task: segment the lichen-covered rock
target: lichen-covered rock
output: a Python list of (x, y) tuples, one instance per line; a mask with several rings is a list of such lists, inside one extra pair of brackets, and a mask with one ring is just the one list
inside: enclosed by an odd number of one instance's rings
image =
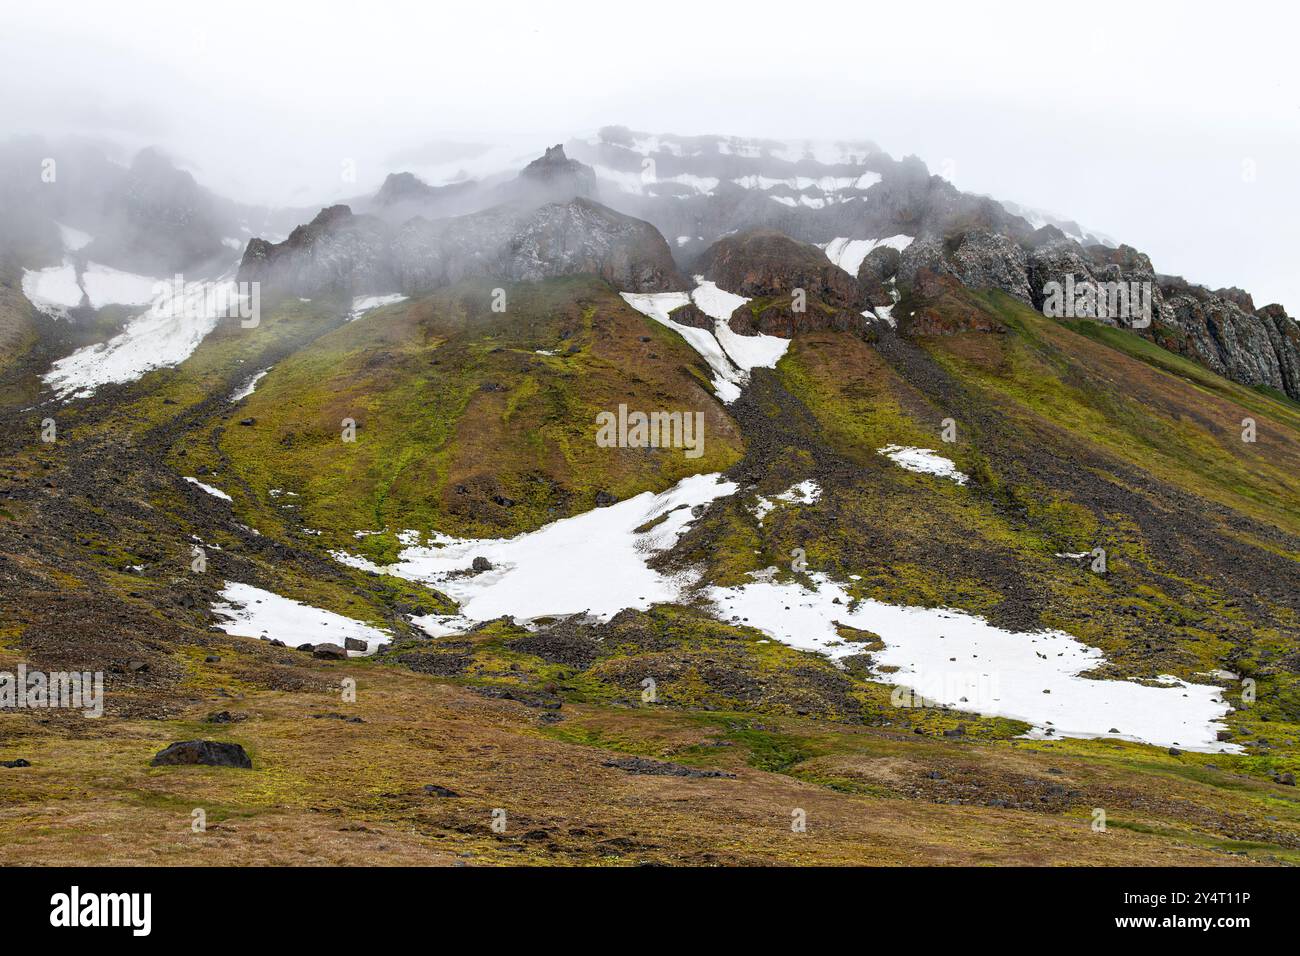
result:
[(1023, 249), (1008, 237), (985, 230), (975, 230), (962, 234), (947, 250), (947, 258), (953, 272), (965, 286), (976, 289), (989, 288), (999, 289), (1027, 303), (1032, 302), (1027, 273), (1027, 258)]
[(1270, 387), (1300, 399), (1300, 383), (1295, 375), (1300, 368), (1300, 335), (1293, 320), (1273, 312), (1265, 316), (1244, 311), (1233, 299), (1177, 279), (1165, 278), (1162, 283), (1165, 308), (1150, 335), (1160, 346), (1191, 358), (1221, 375), (1247, 385)]

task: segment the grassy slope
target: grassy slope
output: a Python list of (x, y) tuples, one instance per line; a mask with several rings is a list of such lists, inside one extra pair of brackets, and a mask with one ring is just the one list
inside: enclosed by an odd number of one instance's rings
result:
[[(1268, 740), (1250, 756), (1220, 764), (1263, 773), (1300, 766), (1300, 683), (1297, 679), (1294, 583), (1300, 503), (1300, 433), (1295, 405), (1127, 346), (1142, 340), (1103, 330), (1066, 328), (995, 294), (984, 298), (986, 308), (1009, 328), (1006, 334), (968, 333), (923, 340), (925, 358), (947, 389), (919, 390), (899, 363), (866, 343), (827, 333), (801, 337), (779, 367), (780, 383), (816, 416), (816, 432), (851, 466), (850, 476), (812, 509), (777, 509), (761, 527), (737, 505), (726, 517), (726, 554), (713, 562), (716, 576), (733, 580), (802, 546), (812, 567), (843, 579), (858, 573), (854, 593), (887, 601), (961, 607), (1021, 624), (1036, 608), (1038, 626), (1060, 627), (1105, 650), (1113, 663), (1108, 675), (1142, 678), (1169, 671), (1187, 678), (1223, 666), (1258, 681), (1258, 701), (1245, 707), (1235, 682), (1225, 693), (1243, 707), (1229, 720), (1238, 740)], [(874, 451), (890, 442), (937, 448), (973, 475), (969, 487), (903, 472)], [(1102, 546), (1110, 553), (1105, 577), (1054, 555)], [(810, 433), (789, 447), (771, 490), (798, 478)], [(1259, 442), (1241, 443), (1239, 423), (1248, 414), (1258, 421)], [(949, 416), (958, 421), (958, 443), (940, 442), (940, 422)], [(1062, 746), (1089, 750), (1098, 744), (1065, 742)]]
[[(711, 396), (701, 360), (678, 336), (637, 314), (604, 285), (587, 278), (511, 287), (507, 313), (491, 313), (489, 286), (464, 286), (412, 303), (391, 306), (331, 333), (274, 369), (244, 406), (257, 425), (227, 429), (219, 444), (240, 483), (266, 504), (274, 488), (299, 494), (303, 522), (339, 546), (355, 547), (354, 530), (388, 531), (363, 541), (370, 554), (392, 557), (396, 531), (408, 528), (478, 536), (507, 535), (592, 508), (598, 490), (623, 498), (664, 487), (689, 474), (727, 469), (739, 456), (740, 435), (722, 406)], [(596, 414), (624, 403), (631, 409), (705, 413), (704, 455), (690, 460), (679, 450), (604, 449), (594, 444)], [(356, 442), (341, 440), (343, 419), (357, 422)], [(515, 502), (509, 507), (492, 500), (500, 496)]]
[[(1118, 742), (1015, 740), (1021, 725), (928, 709), (899, 713), (882, 684), (685, 609), (661, 608), (602, 632), (590, 667), (566, 661), (500, 621), (462, 640), (400, 643), (388, 657), (424, 674), (371, 662), (325, 663), (204, 630), (202, 614), (150, 609), (174, 630), (115, 636), (153, 668), (112, 677), (115, 715), (100, 724), (38, 725), (31, 714), (0, 714), (1, 757), (27, 756), (37, 766), (0, 777), (0, 828), (7, 861), (51, 852), (102, 862), (448, 862), (457, 857), (490, 862), (1224, 862), (1226, 853), (1294, 861), (1300, 844), (1300, 810), (1293, 791), (1268, 782), (1268, 770), (1295, 768), (1294, 728), (1279, 701), (1285, 673), (1261, 674), (1260, 704), (1233, 717), (1241, 736), (1270, 736), (1274, 748), (1244, 757), (1178, 755)], [(127, 519), (114, 501), (92, 501), (109, 527), (92, 537), (102, 556), (51, 535), (50, 582), (132, 606), (177, 591), (187, 533), (220, 543), (212, 577), (232, 576), (380, 624), (394, 621), (396, 606), (437, 599), (321, 559), (358, 528), (415, 526), (471, 534), (505, 534), (589, 507), (597, 489), (624, 495), (664, 487), (685, 472), (727, 468), (745, 451), (734, 423), (705, 392), (705, 369), (679, 338), (628, 309), (602, 285), (576, 280), (513, 288), (506, 317), (486, 312), (487, 292), (468, 289), (390, 308), (342, 328), (317, 304), (285, 304), (251, 334), (222, 328), (185, 364), (126, 389), (106, 417), (68, 409), (69, 434), (79, 440), (161, 448), (176, 474), (197, 474), (234, 495), (235, 518), (262, 531), (261, 542), (230, 529), (229, 506), (180, 485), (140, 485), (118, 456), (130, 493), (157, 512)], [(897, 357), (845, 334), (800, 337), (776, 373), (755, 383), (756, 407), (779, 418), (781, 389), (810, 414), (743, 462), (766, 493), (830, 466), (837, 479), (815, 508), (777, 507), (760, 527), (738, 495), (691, 535), (715, 581), (733, 580), (805, 546), (812, 568), (861, 576), (856, 593), (897, 601), (952, 604), (995, 615), (1030, 605), (1113, 655), (1124, 672), (1206, 670), (1232, 649), (1213, 612), (1256, 654), (1285, 635), (1259, 623), (1285, 609), (1233, 610), (1217, 582), (1187, 582), (1166, 564), (1148, 528), (1032, 466), (1031, 447), (1046, 443), (1067, 459), (1146, 463), (1149, 455), (1128, 453), (1123, 429), (1166, 427), (1210, 394), (1258, 412), (1269, 436), (1288, 422), (1267, 396), (1177, 380), (1000, 300), (988, 300), (1012, 331), (926, 341), (927, 366), (960, 387), (963, 404), (924, 386)], [(589, 438), (595, 409), (629, 406), (709, 409), (706, 458), (600, 451)], [(1233, 479), (1224, 503), (1272, 514), (1259, 483), (1278, 479), (1201, 426), (1183, 424), (1160, 479), (1208, 496), (1220, 474)], [(257, 770), (147, 769), (147, 757), (172, 739), (234, 739), (250, 747)], [(66, 652), (68, 615), (49, 601), (49, 614), (0, 628), (0, 667)], [(874, 451), (890, 441), (945, 449), (976, 477), (969, 489), (898, 469)], [(602, 765), (620, 752), (737, 772), (736, 781), (638, 777)], [(1142, 382), (1172, 403), (1154, 425), (1130, 414), (1128, 393), (1070, 380), (1076, 352), (1104, 382)], [(24, 450), (14, 470), (27, 478), (59, 477), (78, 447)], [(1052, 557), (1099, 541), (1116, 552), (1115, 572), (1102, 579)], [(474, 687), (563, 702), (557, 724), (544, 711), (475, 695)], [(221, 401), (242, 377), (274, 360), (275, 368), (239, 407)], [(343, 673), (361, 681), (357, 705), (341, 705), (336, 687)], [(355, 445), (337, 441), (337, 420), (350, 413), (362, 424)], [(147, 548), (166, 552), (140, 576), (120, 573)], [(229, 728), (201, 723), (218, 708), (252, 715)], [(1234, 531), (1260, 548), (1287, 549), (1247, 523)], [(808, 809), (811, 840), (789, 833), (791, 808)], [(937, 443), (940, 418), (959, 419), (959, 444)], [(492, 807), (508, 808), (512, 828), (499, 836), (488, 827)], [(1112, 832), (1096, 835), (1088, 827), (1092, 807), (1106, 807)], [(455, 788), (462, 798), (434, 800), (418, 790), (426, 782)], [(641, 678), (658, 679), (660, 703), (638, 704)], [(218, 824), (202, 836), (188, 830), (196, 805)], [(331, 710), (362, 715), (365, 725), (307, 717)], [(268, 495), (271, 487), (299, 491), (297, 510)], [(1126, 494), (1155, 495), (1123, 475), (1114, 484)], [(1154, 632), (1161, 647), (1126, 657)], [(489, 503), (496, 492), (517, 499), (514, 509)]]

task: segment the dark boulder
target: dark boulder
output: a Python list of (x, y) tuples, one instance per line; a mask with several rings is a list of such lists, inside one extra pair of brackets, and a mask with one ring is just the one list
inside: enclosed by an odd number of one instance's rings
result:
[(151, 762), (151, 766), (165, 766), (198, 765), (252, 769), (252, 762), (242, 746), (232, 743), (202, 740), (192, 740), (172, 744), (156, 755)]

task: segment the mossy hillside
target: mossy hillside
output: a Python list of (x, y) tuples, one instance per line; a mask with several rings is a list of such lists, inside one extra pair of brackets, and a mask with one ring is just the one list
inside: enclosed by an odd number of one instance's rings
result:
[[(235, 474), (264, 504), (273, 488), (297, 493), (305, 524), (325, 532), (327, 542), (357, 546), (353, 531), (381, 531), (359, 545), (381, 559), (395, 553), (394, 533), (407, 527), (472, 536), (507, 535), (592, 508), (599, 490), (624, 498), (648, 490), (659, 491), (688, 474), (726, 469), (739, 456), (740, 434), (724, 409), (702, 386), (692, 370), (701, 360), (676, 334), (644, 319), (602, 283), (584, 278), (508, 286), (505, 313), (491, 311), (492, 289), (482, 285), (464, 285), (415, 302), (393, 306), (342, 327), (273, 369), (246, 404), (255, 427), (225, 430), (219, 446)], [(595, 442), (597, 412), (616, 411), (620, 403), (632, 410), (700, 411), (706, 416), (703, 456), (687, 459), (681, 449), (599, 448)], [(343, 419), (356, 421), (355, 442), (342, 441)]]
[[(14, 393), (20, 389), (16, 367), (37, 341), (36, 319), (33, 308), (15, 288), (0, 283), (0, 383), (4, 383), (4, 404), (9, 404), (11, 397), (18, 398)], [(22, 390), (25, 396), (30, 396), (31, 388), (30, 384)]]
[[(1300, 490), (1293, 478), (1300, 470), (1300, 408), (1220, 378), (1199, 366), (1166, 353), (1139, 337), (1092, 323), (1060, 324), (997, 292), (983, 294), (988, 306), (1014, 334), (994, 337), (1000, 347), (993, 352), (964, 349), (968, 337), (930, 340), (930, 350), (935, 358), (1018, 420), (1032, 434), (1035, 419), (1047, 421), (1177, 487), (1300, 534)], [(1253, 443), (1241, 441), (1243, 418), (1256, 418), (1258, 439)]]
[[(941, 444), (938, 433), (945, 410), (903, 380), (874, 348), (857, 340), (827, 333), (798, 337), (777, 369), (782, 383), (815, 416), (833, 449), (855, 465), (857, 473), (827, 486), (817, 505), (779, 505), (759, 524), (745, 495), (719, 504), (702, 524), (699, 537), (714, 544), (708, 558), (710, 580), (741, 584), (747, 571), (776, 566), (779, 579), (799, 577), (789, 568), (791, 551), (802, 548), (810, 570), (822, 571), (847, 584), (851, 594), (895, 603), (953, 606), (1001, 620), (1014, 587), (1021, 607), (1037, 611), (1036, 626), (1061, 628), (1106, 651), (1113, 665), (1106, 676), (1149, 677), (1164, 669), (1190, 679), (1217, 667), (1244, 668), (1262, 651), (1274, 706), (1284, 715), (1291, 681), (1276, 664), (1282, 653), (1275, 643), (1288, 626), (1288, 608), (1270, 608), (1276, 627), (1244, 614), (1237, 598), (1208, 581), (1182, 574), (1152, 556), (1147, 536), (1154, 530), (1116, 511), (1098, 510), (1093, 502), (1023, 465), (1020, 446), (982, 442), (978, 428), (959, 426), (957, 444)], [(903, 471), (875, 452), (890, 443), (924, 445), (949, 456), (973, 475), (967, 486)], [(941, 339), (928, 345), (959, 383), (968, 380), (965, 368), (944, 354), (977, 347), (991, 353), (1028, 349), (1014, 325), (1007, 334), (971, 336), (974, 344)], [(974, 398), (999, 429), (1032, 444), (1039, 428), (1019, 427), (1020, 413), (977, 390)], [(1092, 414), (1086, 397), (1066, 394), (1073, 407), (1062, 410), (1080, 431), (1053, 437), (1054, 442), (1090, 444), (1085, 425)], [(759, 482), (765, 494), (802, 475), (793, 464), (800, 456), (789, 448), (773, 462), (774, 480)], [(1093, 574), (1086, 563), (1059, 558), (1058, 552), (1085, 551), (1104, 546), (1110, 555), (1108, 574)], [(1060, 369), (1021, 361), (1020, 379), (1046, 378)], [(1186, 483), (1193, 490), (1199, 479), (1194, 473)], [(992, 367), (1006, 367), (1000, 356)]]

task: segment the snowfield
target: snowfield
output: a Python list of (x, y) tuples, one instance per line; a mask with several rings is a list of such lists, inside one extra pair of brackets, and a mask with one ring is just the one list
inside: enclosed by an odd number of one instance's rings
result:
[[(1150, 683), (1092, 679), (1084, 675), (1107, 662), (1102, 652), (1061, 631), (1013, 632), (995, 626), (977, 616), (952, 609), (897, 606), (851, 596), (844, 586), (817, 572), (802, 581), (777, 582), (775, 567), (751, 574), (752, 581), (736, 587), (708, 587), (702, 592), (720, 620), (753, 628), (782, 643), (837, 659), (863, 652), (862, 646), (841, 636), (837, 624), (878, 635), (885, 648), (871, 652), (877, 679), (905, 690), (895, 695), (900, 706), (938, 706), (1025, 721), (1031, 737), (1108, 737), (1209, 752), (1239, 752), (1238, 746), (1216, 740), (1228, 708), (1219, 687), (1153, 674)], [(390, 573), (433, 586), (460, 602), (460, 614), (413, 619), (434, 637), (463, 633), (478, 623), (506, 615), (525, 622), (547, 616), (587, 614), (605, 621), (622, 610), (683, 601), (698, 583), (692, 574), (670, 577), (648, 566), (649, 559), (673, 547), (693, 520), (693, 509), (736, 493), (739, 486), (714, 474), (688, 477), (661, 495), (648, 494), (559, 521), (511, 539), (463, 540), (433, 533), (425, 545), (414, 530), (398, 536), (405, 546), (396, 564), (382, 568), (344, 552), (332, 552), (339, 561), (376, 573)], [(771, 499), (759, 497), (759, 520), (780, 502), (812, 507), (822, 493), (815, 481), (803, 481)], [(475, 557), (488, 560), (491, 570), (472, 572)]]
[[(692, 509), (734, 493), (739, 487), (715, 474), (691, 476), (659, 495), (648, 493), (543, 526), (539, 530), (508, 539), (464, 540), (435, 535), (432, 545), (405, 547), (396, 564), (382, 569), (339, 551), (334, 556), (351, 565), (429, 583), (461, 604), (459, 616), (419, 618), (414, 622), (436, 636), (465, 631), (475, 623), (508, 614), (524, 621), (543, 616), (586, 613), (605, 620), (626, 608), (646, 609), (655, 604), (677, 601), (687, 583), (650, 568), (646, 562), (656, 554), (672, 547), (693, 521)], [(487, 558), (492, 570), (466, 575), (476, 557)]]
[(216, 626), (231, 635), (277, 639), (292, 647), (307, 643), (315, 644), (330, 643), (343, 647), (346, 637), (367, 641), (366, 651), (349, 651), (349, 656), (372, 654), (392, 638), (388, 632), (333, 612), (316, 608), (247, 584), (227, 581), (220, 595), (223, 600), (212, 605), (212, 613), (228, 619)]
[(66, 317), (66, 310), (80, 305), (85, 294), (78, 281), (75, 264), (66, 259), (62, 265), (39, 270), (23, 269), (22, 292), (39, 310), (55, 317)]
[[(189, 284), (179, 300), (173, 298), (170, 285), (153, 300), (149, 310), (131, 320), (121, 332), (106, 342), (84, 347), (55, 362), (42, 379), (62, 399), (88, 397), (101, 385), (134, 381), (149, 371), (178, 364), (190, 356), (221, 319), (222, 308), (215, 305), (239, 302), (236, 283), (227, 280)], [(101, 272), (101, 280), (120, 293), (130, 292), (132, 281), (123, 280), (124, 272), (113, 276)]]
[[(753, 627), (790, 646), (824, 653), (834, 659), (861, 652), (861, 647), (840, 637), (836, 623), (878, 634), (886, 648), (873, 654), (877, 680), (910, 689), (926, 701), (964, 711), (1023, 720), (1032, 725), (1030, 737), (1112, 737), (1208, 752), (1240, 750), (1215, 738), (1228, 709), (1218, 686), (1189, 684), (1165, 676), (1157, 687), (1126, 681), (1092, 680), (1081, 675), (1105, 663), (1103, 653), (1060, 631), (1021, 633), (1003, 630), (973, 615), (953, 610), (888, 605), (870, 600), (856, 601), (838, 584), (819, 574), (812, 574), (815, 590), (800, 584), (759, 580), (734, 588), (711, 588), (708, 593), (723, 620)], [(920, 702), (903, 694), (904, 703)]]
[[(94, 262), (88, 262), (79, 277), (76, 264), (69, 258), (60, 265), (40, 270), (23, 269), (22, 292), (42, 311), (56, 317), (65, 317), (66, 310), (81, 305), (84, 295), (92, 308), (99, 309), (111, 305), (139, 306), (149, 303), (155, 298), (160, 280), (154, 277), (125, 272)], [(71, 244), (81, 240), (65, 236), (64, 243), (73, 249), (80, 247)]]
[(92, 306), (97, 309), (113, 304), (136, 306), (148, 304), (158, 296), (158, 287), (165, 281), (152, 277), (126, 272), (96, 263), (90, 262), (80, 279)]

